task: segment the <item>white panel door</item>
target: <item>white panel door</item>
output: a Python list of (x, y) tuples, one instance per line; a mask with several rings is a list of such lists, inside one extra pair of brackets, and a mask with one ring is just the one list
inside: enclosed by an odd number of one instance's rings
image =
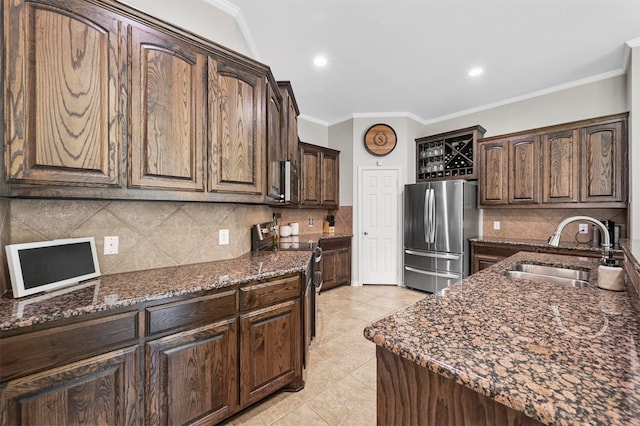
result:
[(398, 170), (391, 170), (379, 169), (377, 170), (363, 170), (362, 179), (361, 234), (361, 269), (362, 273), (361, 282), (365, 284), (397, 284), (399, 239), (398, 202)]

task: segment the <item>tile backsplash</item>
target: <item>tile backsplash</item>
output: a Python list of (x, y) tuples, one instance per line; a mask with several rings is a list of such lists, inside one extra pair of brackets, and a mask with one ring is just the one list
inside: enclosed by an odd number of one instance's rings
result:
[[(8, 228), (8, 237), (4, 238), (3, 244), (28, 242), (89, 236), (93, 236), (96, 241), (100, 266), (102, 274), (109, 274), (233, 258), (237, 257), (251, 250), (250, 229), (252, 224), (271, 220), (271, 208), (267, 206), (243, 205), (215, 203), (194, 203), (147, 201), (48, 200), (31, 200), (13, 199), (0, 202), (0, 213), (2, 218), (9, 218), (9, 227), (3, 222), (0, 232)], [(103, 255), (104, 236), (119, 236), (119, 253), (115, 255)], [(220, 229), (229, 229), (230, 245), (218, 245), (218, 234)], [(8, 204), (7, 213), (1, 207)]]
[[(335, 216), (335, 232), (342, 234), (352, 234), (352, 206), (340, 206), (338, 210), (306, 209), (275, 209), (274, 212), (282, 215), (278, 220), (278, 224), (287, 224), (293, 222), (298, 222), (300, 227), (300, 234), (319, 233), (323, 233), (323, 223), (329, 213)], [(312, 219), (313, 225), (310, 225), (310, 219)]]
[[(483, 236), (489, 237), (531, 239), (546, 240), (555, 230), (559, 222), (568, 217), (578, 215), (584, 215), (599, 219), (609, 219), (621, 225), (621, 238), (625, 238), (626, 233), (627, 209), (483, 209)], [(575, 241), (578, 230), (578, 221), (567, 226), (562, 234), (561, 241)], [(587, 242), (591, 236), (591, 225), (589, 234), (577, 236), (581, 242)], [(500, 221), (500, 230), (493, 230), (493, 221)]]

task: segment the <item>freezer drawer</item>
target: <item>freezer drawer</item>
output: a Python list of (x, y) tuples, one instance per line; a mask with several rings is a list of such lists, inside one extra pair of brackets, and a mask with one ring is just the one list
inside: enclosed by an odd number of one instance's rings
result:
[(462, 274), (443, 271), (438, 271), (416, 268), (411, 266), (405, 265), (404, 270), (404, 285), (407, 287), (427, 292), (436, 293), (452, 284), (459, 282), (463, 279)]
[(404, 249), (404, 264), (410, 266), (421, 269), (437, 270), (444, 271), (451, 271), (460, 274), (465, 274), (464, 261), (464, 256), (459, 253), (429, 252), (408, 249)]

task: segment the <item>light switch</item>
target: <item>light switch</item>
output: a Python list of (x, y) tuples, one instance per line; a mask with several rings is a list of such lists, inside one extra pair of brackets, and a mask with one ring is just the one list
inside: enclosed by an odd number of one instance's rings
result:
[(500, 221), (494, 221), (493, 224), (493, 229), (496, 230), (500, 230)]

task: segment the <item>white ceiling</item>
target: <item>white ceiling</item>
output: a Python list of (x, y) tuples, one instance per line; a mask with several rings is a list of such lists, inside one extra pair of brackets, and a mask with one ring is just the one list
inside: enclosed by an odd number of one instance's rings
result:
[[(207, 13), (215, 6), (234, 17), (238, 25), (232, 38), (244, 35), (246, 42), (240, 50), (250, 50), (250, 55), (270, 66), (276, 79), (291, 81), (301, 115), (330, 125), (355, 116), (388, 116), (408, 114), (425, 123), (543, 93), (622, 74), (625, 70), (628, 41), (640, 46), (640, 0), (187, 0), (122, 0), (151, 13), (164, 12), (166, 18), (196, 32), (207, 33)], [(311, 62), (317, 53), (324, 53), (330, 61), (324, 69), (316, 69)], [(468, 78), (467, 73), (472, 66), (482, 66), (486, 72), (479, 78)]]
[[(640, 0), (229, 0), (239, 7), (261, 61), (269, 65), (277, 80), (291, 80), (301, 114), (332, 124), (359, 114), (409, 113), (426, 122), (545, 91), (620, 74), (624, 71), (625, 42), (640, 37)], [(312, 64), (313, 55), (325, 53), (330, 61), (325, 69), (316, 69)], [(485, 74), (476, 79), (466, 76), (471, 66), (483, 66)]]

